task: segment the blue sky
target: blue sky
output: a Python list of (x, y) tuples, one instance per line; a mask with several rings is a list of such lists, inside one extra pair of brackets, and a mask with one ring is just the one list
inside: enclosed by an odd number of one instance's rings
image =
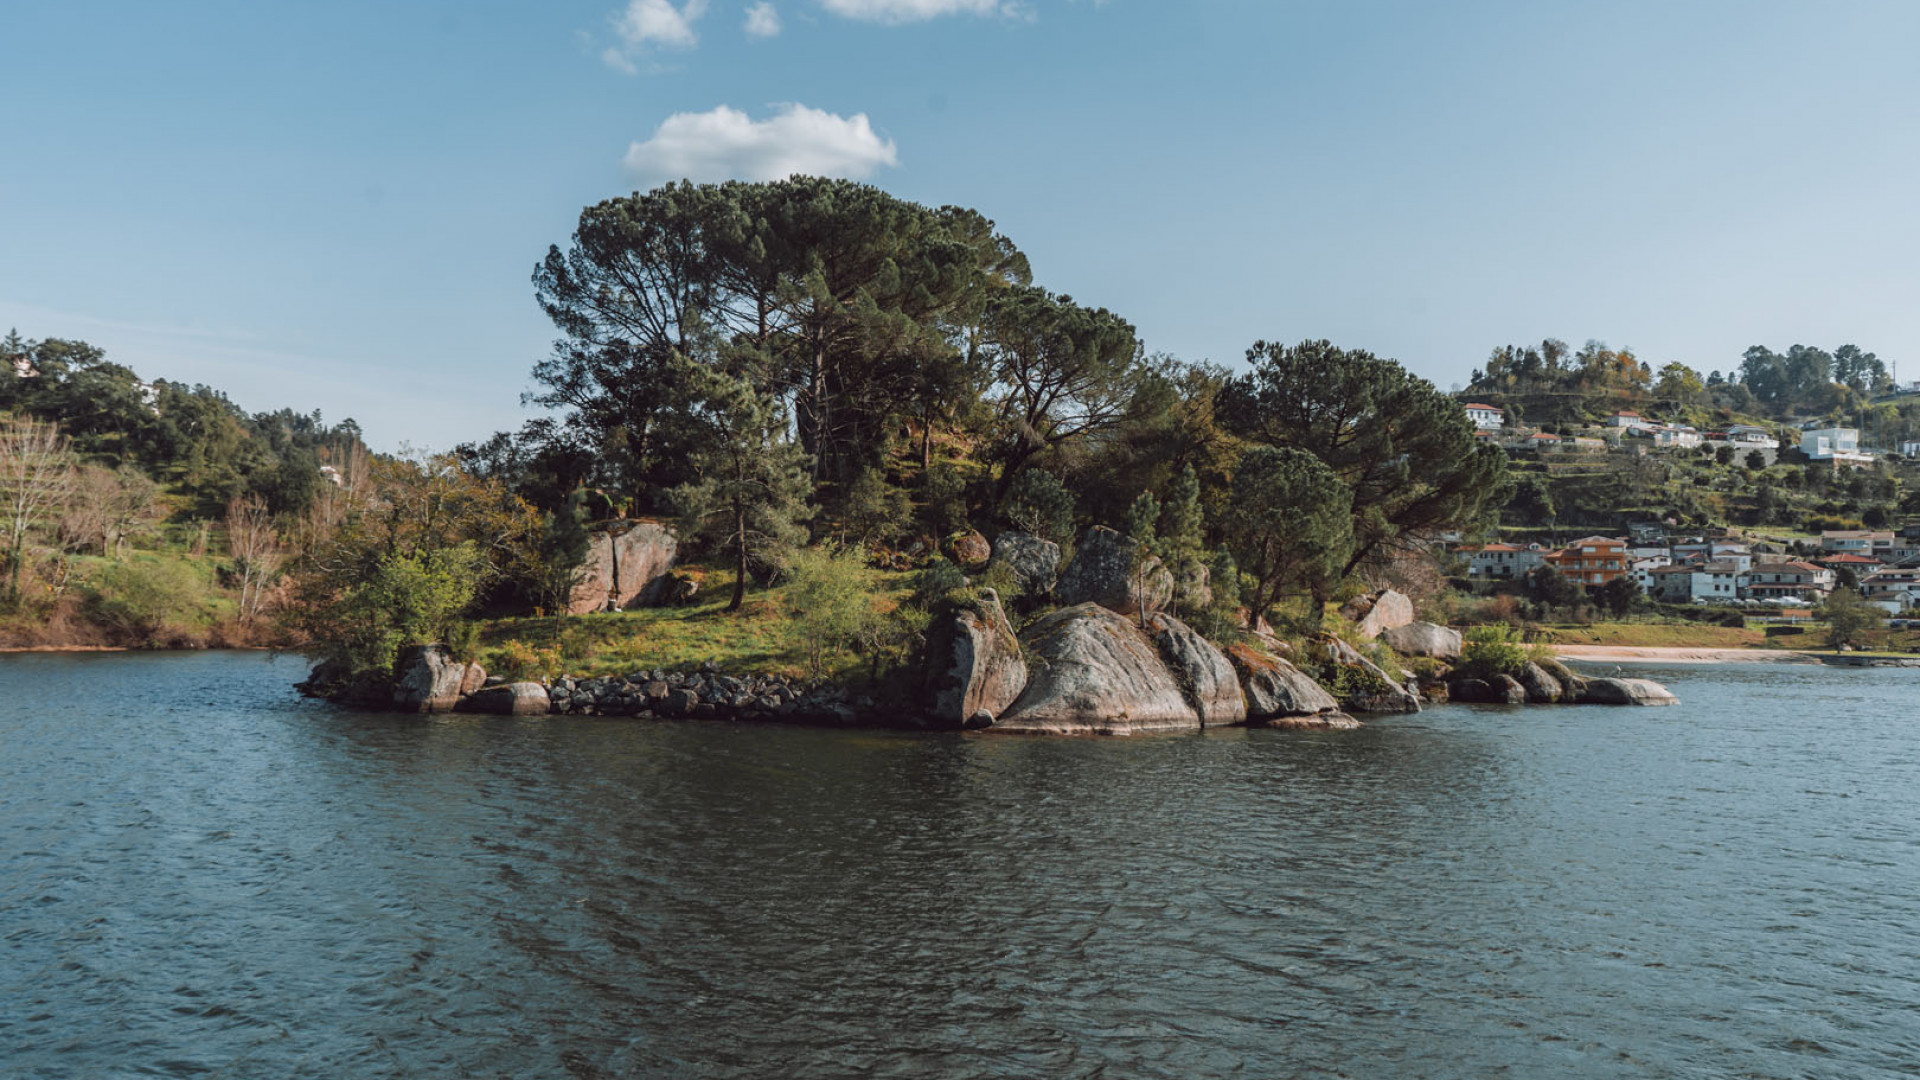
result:
[(1920, 379), (1920, 3), (1650, 3), (1179, 3), (1132, 0), (555, 0), (545, 3), (114, 3), (7, 0), (0, 17), (0, 329), (92, 340), (145, 375), (213, 383), (253, 410), (290, 406), (359, 419), (375, 446), (443, 448), (521, 422), (528, 371), (554, 336), (531, 298), (530, 270), (587, 204), (684, 170), (744, 175), (797, 162), (868, 179), (907, 199), (978, 207), (1028, 253), (1041, 283), (1124, 314), (1152, 349), (1236, 364), (1252, 340), (1318, 337), (1396, 357), (1444, 387), (1460, 381), (1500, 342), (1600, 338), (1651, 360), (1727, 369), (1750, 344), (1861, 344)]

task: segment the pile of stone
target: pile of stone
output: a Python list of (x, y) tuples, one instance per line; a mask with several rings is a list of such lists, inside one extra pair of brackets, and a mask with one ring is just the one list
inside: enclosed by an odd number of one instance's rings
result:
[(832, 684), (812, 683), (781, 675), (733, 676), (721, 673), (709, 662), (696, 671), (640, 670), (624, 676), (556, 679), (549, 689), (552, 713), (564, 715), (739, 720), (781, 720), (809, 724), (855, 725), (872, 716), (877, 707), (873, 699), (855, 696)]
[(399, 711), (427, 713), (456, 712), (521, 716), (562, 715), (649, 718), (704, 718), (728, 720), (774, 720), (821, 725), (849, 726), (875, 720), (878, 703), (831, 684), (813, 683), (777, 674), (739, 677), (722, 674), (711, 662), (694, 671), (639, 670), (623, 676), (559, 678), (550, 683), (489, 678), (478, 664), (460, 664), (442, 644), (410, 648), (401, 658), (392, 706)]

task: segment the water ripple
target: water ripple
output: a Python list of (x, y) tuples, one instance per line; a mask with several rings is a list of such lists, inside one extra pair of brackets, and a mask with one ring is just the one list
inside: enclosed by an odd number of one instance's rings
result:
[(295, 661), (206, 655), (0, 658), (0, 957), (0, 1071), (10, 1076), (352, 1077), (1347, 1076), (1893, 1077), (1920, 1074), (1920, 756), (1906, 715), (1920, 672), (1705, 668), (1661, 671), (1687, 704), (1661, 710), (1447, 708), (1343, 733), (1234, 732), (1132, 740), (1048, 740), (803, 731), (723, 725), (338, 714), (290, 696)]

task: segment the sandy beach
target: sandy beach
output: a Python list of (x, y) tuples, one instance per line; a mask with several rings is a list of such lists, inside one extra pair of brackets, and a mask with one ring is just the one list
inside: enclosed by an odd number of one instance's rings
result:
[(1778, 663), (1821, 663), (1816, 656), (1803, 652), (1767, 649), (1633, 646), (1617, 646), (1565, 644), (1552, 646), (1561, 659), (1591, 662), (1624, 661), (1670, 663), (1717, 663), (1740, 662)]

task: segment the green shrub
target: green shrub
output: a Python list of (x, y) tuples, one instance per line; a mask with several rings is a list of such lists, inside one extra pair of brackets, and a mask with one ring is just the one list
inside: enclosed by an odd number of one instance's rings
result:
[(208, 607), (214, 597), (210, 584), (182, 560), (140, 560), (111, 565), (95, 578), (87, 604), (91, 620), (141, 645), (154, 645), (206, 621)]
[(538, 647), (517, 639), (512, 639), (502, 643), (493, 655), (493, 667), (488, 673), (498, 675), (510, 681), (549, 681), (561, 674), (562, 662), (560, 649), (553, 647)]
[(809, 547), (794, 553), (789, 568), (790, 582), (785, 596), (792, 615), (791, 631), (798, 636), (795, 643), (805, 656), (810, 676), (824, 679), (868, 628), (867, 623), (876, 617), (871, 600), (871, 577), (862, 561), (856, 555)]
[(1525, 643), (1513, 627), (1495, 624), (1475, 627), (1466, 631), (1461, 661), (1454, 669), (1455, 677), (1491, 680), (1501, 675), (1519, 677), (1528, 664), (1540, 659), (1545, 649)]

